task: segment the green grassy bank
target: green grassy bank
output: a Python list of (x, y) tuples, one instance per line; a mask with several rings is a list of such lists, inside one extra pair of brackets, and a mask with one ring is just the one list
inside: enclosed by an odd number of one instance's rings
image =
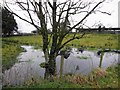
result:
[(2, 69), (3, 71), (8, 68), (12, 66), (16, 61), (16, 57), (20, 54), (19, 53), (23, 51), (23, 49), (19, 47), (21, 46), (19, 45), (14, 43), (4, 42), (3, 40), (2, 45)]

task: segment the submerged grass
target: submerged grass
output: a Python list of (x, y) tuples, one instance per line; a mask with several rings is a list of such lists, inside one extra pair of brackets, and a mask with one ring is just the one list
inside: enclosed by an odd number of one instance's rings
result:
[(77, 56), (77, 58), (86, 60), (90, 58), (91, 57), (85, 56)]

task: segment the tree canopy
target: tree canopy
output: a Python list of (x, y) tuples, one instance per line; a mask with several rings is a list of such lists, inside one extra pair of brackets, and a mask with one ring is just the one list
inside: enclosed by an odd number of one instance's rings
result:
[(15, 30), (16, 32), (18, 28), (17, 25), (16, 20), (15, 20), (13, 15), (6, 7), (2, 7), (2, 35), (4, 36), (8, 36), (12, 35)]

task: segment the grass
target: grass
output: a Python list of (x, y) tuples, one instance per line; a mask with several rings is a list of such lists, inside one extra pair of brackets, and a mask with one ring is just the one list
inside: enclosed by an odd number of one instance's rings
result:
[(39, 35), (35, 36), (37, 35), (33, 36), (17, 36), (5, 38), (1, 39), (4, 41), (10, 42), (23, 45), (32, 45), (37, 47), (40, 46), (38, 47), (42, 46), (42, 37)]
[(24, 86), (17, 86), (14, 88), (18, 88), (16, 87), (21, 88), (119, 88), (118, 82), (119, 84), (118, 75), (119, 77), (118, 70), (120, 67), (120, 65), (115, 65), (117, 66), (112, 66), (110, 67), (106, 70), (99, 68), (96, 69), (91, 73), (87, 76), (79, 75), (81, 74), (77, 75), (65, 75), (61, 78), (58, 77), (60, 76), (55, 76), (53, 77), (53, 81), (51, 82), (48, 80), (44, 79), (38, 80), (33, 80), (35, 79), (30, 80), (27, 82), (26, 82)]
[(109, 67), (107, 70), (107, 72), (106, 76), (102, 77), (104, 78), (97, 77), (96, 85), (97, 84), (98, 84), (97, 87), (106, 88), (118, 88), (119, 87), (118, 83), (119, 85), (119, 79), (118, 81), (119, 77), (118, 71), (120, 67), (120, 65), (119, 65), (115, 67)]
[(68, 46), (69, 46), (73, 45), (77, 47), (81, 47), (94, 50), (94, 49), (103, 48), (118, 49), (120, 49), (119, 44), (118, 46), (119, 40), (118, 38), (120, 38), (120, 35), (110, 34), (86, 34), (84, 37), (78, 40), (75, 40), (69, 43)]

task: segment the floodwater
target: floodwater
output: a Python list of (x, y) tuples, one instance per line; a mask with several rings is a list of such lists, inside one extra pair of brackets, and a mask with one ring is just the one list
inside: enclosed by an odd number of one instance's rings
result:
[[(25, 50), (27, 52), (22, 52), (17, 58), (18, 60), (10, 69), (6, 70), (3, 74), (3, 86), (6, 85), (13, 85), (11, 86), (17, 85), (21, 85), (25, 82), (33, 78), (38, 79), (42, 77), (44, 77), (45, 69), (40, 67), (40, 63), (45, 62), (44, 55), (42, 51), (40, 49), (36, 50), (35, 50), (33, 46), (22, 46)], [(83, 51), (83, 53), (79, 52), (76, 48), (72, 48), (70, 56), (66, 59), (64, 61), (63, 70), (63, 74), (80, 74), (87, 75), (94, 69), (99, 66), (100, 61), (100, 57), (101, 56), (97, 55), (97, 51)], [(118, 63), (118, 55), (117, 53), (113, 53), (107, 52), (108, 53), (104, 53), (104, 55), (102, 63), (102, 68), (106, 68), (112, 65), (114, 65)], [(56, 66), (57, 74), (59, 74), (60, 68), (61, 56), (58, 56), (56, 59)]]

